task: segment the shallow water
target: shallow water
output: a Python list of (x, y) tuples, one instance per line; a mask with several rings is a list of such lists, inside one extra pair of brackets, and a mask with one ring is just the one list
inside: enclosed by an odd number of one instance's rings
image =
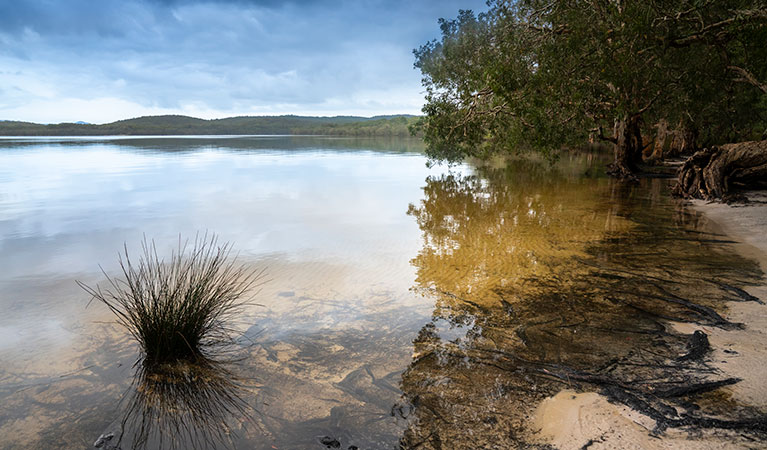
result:
[[(208, 442), (192, 436), (176, 446), (256, 448), (324, 448), (322, 438), (336, 438), (343, 448), (458, 448), (524, 445), (526, 419), (536, 401), (569, 386), (556, 376), (599, 368), (623, 381), (641, 384), (646, 375), (673, 377), (691, 373), (689, 367), (659, 374), (626, 369), (646, 360), (645, 349), (661, 362), (683, 352), (686, 339), (665, 327), (670, 319), (722, 327), (723, 302), (738, 299), (733, 289), (758, 281), (757, 265), (733, 254), (723, 236), (713, 235), (700, 218), (666, 197), (661, 180), (647, 180), (640, 186), (621, 186), (603, 177), (601, 156), (587, 153), (565, 157), (553, 168), (543, 161), (515, 160), (506, 167), (428, 167), (415, 141), (293, 137), (233, 137), (229, 138), (0, 139), (0, 409), (0, 448), (87, 448), (104, 432), (118, 431), (133, 393), (137, 348), (101, 304), (92, 304), (74, 280), (95, 284), (102, 280), (99, 266), (112, 275), (124, 243), (134, 252), (144, 235), (155, 240), (161, 252), (169, 252), (184, 237), (207, 231), (233, 243), (241, 262), (266, 270), (268, 280), (235, 326), (243, 333), (239, 361), (226, 367), (250, 413), (208, 420), (216, 429)], [(135, 420), (123, 443), (125, 449), (135, 440)], [(161, 445), (156, 435), (147, 446)]]

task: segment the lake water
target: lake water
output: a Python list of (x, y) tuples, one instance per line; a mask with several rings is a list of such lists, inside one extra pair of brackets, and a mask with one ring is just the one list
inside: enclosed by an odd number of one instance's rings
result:
[[(553, 167), (543, 160), (515, 160), (506, 167), (429, 166), (416, 141), (301, 137), (192, 137), (184, 138), (59, 138), (0, 139), (0, 448), (89, 448), (102, 433), (119, 432), (132, 392), (138, 349), (104, 305), (93, 303), (75, 281), (93, 285), (118, 272), (117, 257), (125, 245), (133, 253), (146, 235), (166, 255), (182, 240), (207, 231), (232, 244), (240, 262), (265, 271), (266, 280), (234, 327), (242, 334), (240, 358), (229, 366), (249, 413), (211, 419), (214, 437), (206, 441), (165, 431), (164, 447), (325, 448), (335, 439), (342, 448), (500, 448), (527, 442), (526, 421), (535, 403), (567, 386), (561, 374), (608, 373), (627, 384), (649, 374), (626, 369), (648, 359), (636, 350), (652, 347), (656, 363), (683, 354), (688, 337), (670, 331), (669, 320), (723, 327), (724, 301), (738, 300), (738, 288), (759, 281), (757, 264), (734, 255), (726, 239), (711, 232), (705, 221), (666, 196), (662, 179), (646, 180), (640, 185), (620, 185), (603, 176), (603, 157), (588, 152), (566, 156)], [(659, 368), (651, 374), (667, 380), (694, 380), (695, 374), (682, 367), (673, 372)], [(128, 421), (123, 449), (137, 438)], [(149, 437), (148, 448), (158, 447), (161, 433)]]

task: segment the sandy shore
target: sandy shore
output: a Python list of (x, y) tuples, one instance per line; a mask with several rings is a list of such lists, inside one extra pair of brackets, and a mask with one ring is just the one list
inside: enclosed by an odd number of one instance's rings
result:
[[(668, 430), (662, 436), (653, 435), (654, 421), (624, 406), (609, 403), (605, 397), (595, 393), (580, 393), (566, 390), (545, 400), (537, 409), (532, 424), (532, 430), (538, 442), (550, 444), (559, 449), (702, 449), (761, 448), (766, 444), (752, 442), (735, 433), (720, 431), (691, 434), (683, 430)], [(718, 369), (723, 377), (741, 377), (741, 382), (723, 389), (736, 402), (755, 406), (763, 410), (767, 409), (767, 378), (764, 374), (764, 365), (767, 360), (767, 306), (753, 302), (728, 303), (727, 317), (734, 322), (743, 323), (745, 327), (739, 330), (724, 330), (687, 324), (674, 324), (675, 329), (684, 333), (692, 333), (698, 328), (707, 333), (713, 350), (709, 356), (712, 366)], [(754, 193), (748, 196), (752, 203), (744, 206), (732, 206), (718, 203), (694, 202), (691, 207), (701, 212), (710, 221), (711, 228), (727, 235), (738, 242), (734, 250), (747, 257), (758, 261), (767, 274), (767, 195)], [(751, 294), (767, 302), (767, 276), (760, 285), (745, 289)]]
[(767, 272), (767, 193), (761, 192), (755, 192), (748, 195), (750, 202), (743, 205), (730, 205), (719, 203), (710, 203), (699, 200), (693, 201), (693, 206), (696, 210), (700, 211), (726, 234), (741, 242), (736, 246), (738, 251), (749, 257), (756, 259), (762, 264), (763, 269)]

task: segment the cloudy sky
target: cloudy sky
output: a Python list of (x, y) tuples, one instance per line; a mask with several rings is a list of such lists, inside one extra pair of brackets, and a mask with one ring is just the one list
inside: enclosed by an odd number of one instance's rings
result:
[(0, 119), (49, 123), (81, 120), (97, 124), (149, 114), (183, 114), (206, 118), (240, 115), (374, 115), (396, 113), (419, 114), (423, 99), (419, 72), (413, 68), (412, 49), (439, 35), (438, 17), (454, 18), (460, 9), (485, 10), (484, 0), (280, 0), (0, 0)]

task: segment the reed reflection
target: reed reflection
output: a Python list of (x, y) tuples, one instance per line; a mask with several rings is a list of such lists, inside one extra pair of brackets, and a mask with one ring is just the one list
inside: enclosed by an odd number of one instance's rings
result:
[(225, 364), (206, 358), (201, 358), (194, 362), (181, 361), (151, 366), (139, 365), (128, 395), (123, 399), (121, 419), (117, 430), (103, 434), (96, 443), (97, 447), (109, 449), (188, 449), (233, 448), (240, 433), (244, 432), (247, 425), (253, 424), (252, 408), (245, 399), (248, 391), (242, 380)]

